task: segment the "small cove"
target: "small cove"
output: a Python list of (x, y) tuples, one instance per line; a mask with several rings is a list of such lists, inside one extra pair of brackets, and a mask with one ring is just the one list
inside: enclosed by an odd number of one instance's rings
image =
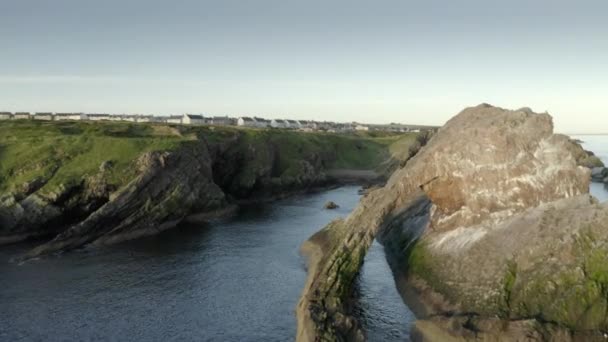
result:
[[(296, 323), (294, 311), (306, 278), (305, 261), (299, 254), (300, 244), (334, 218), (347, 216), (359, 201), (358, 187), (348, 186), (324, 192), (299, 196), (275, 202), (244, 207), (235, 217), (208, 224), (189, 224), (156, 236), (101, 249), (85, 249), (33, 261), (20, 265), (7, 261), (30, 246), (23, 244), (3, 247), (0, 251), (0, 301), (3, 309), (0, 313), (0, 340), (35, 340), (58, 341), (107, 340), (157, 341), (176, 340), (227, 341), (291, 341), (295, 338)], [(407, 341), (409, 334), (409, 326), (413, 317), (399, 296), (381, 245), (375, 242), (369, 253), (356, 286), (360, 297), (356, 313), (369, 333), (370, 341)], [(336, 210), (323, 210), (323, 204), (331, 199), (341, 206)]]

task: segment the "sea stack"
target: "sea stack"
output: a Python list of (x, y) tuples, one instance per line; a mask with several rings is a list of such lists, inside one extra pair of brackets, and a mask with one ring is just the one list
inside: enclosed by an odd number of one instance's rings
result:
[(608, 326), (608, 307), (606, 289), (608, 285), (608, 208), (588, 195), (591, 171), (580, 163), (581, 147), (567, 137), (553, 133), (552, 118), (547, 114), (537, 114), (528, 108), (508, 110), (483, 104), (466, 109), (449, 121), (414, 158), (392, 175), (385, 187), (369, 194), (346, 220), (334, 222), (309, 240), (304, 247), (312, 255), (308, 282), (298, 309), (300, 326), (298, 338), (302, 341), (348, 338), (361, 335), (356, 322), (346, 318), (349, 314), (345, 299), (350, 293), (352, 283), (370, 244), (377, 235), (400, 269), (407, 274), (409, 292), (417, 294), (410, 304), (420, 320), (417, 326), (420, 336), (433, 340), (478, 337), (494, 340), (511, 340), (526, 337), (569, 339), (600, 337)]

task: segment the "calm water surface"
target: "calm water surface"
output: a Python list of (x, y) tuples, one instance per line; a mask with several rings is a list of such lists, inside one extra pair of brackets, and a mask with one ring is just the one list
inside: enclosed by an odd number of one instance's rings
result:
[[(297, 251), (301, 243), (335, 217), (347, 215), (359, 201), (356, 187), (346, 187), (322, 193), (302, 196), (271, 204), (247, 207), (237, 217), (208, 225), (188, 225), (154, 237), (97, 250), (83, 250), (19, 265), (7, 261), (30, 246), (22, 245), (3, 247), (0, 252), (0, 341), (51, 341), (114, 340), (158, 341), (175, 340), (222, 341), (292, 341), (295, 333), (294, 309), (306, 278), (303, 260)], [(357, 285), (360, 296), (357, 311), (371, 341), (407, 341), (413, 316), (403, 303), (397, 291), (381, 245), (374, 243), (367, 257)], [(584, 148), (595, 152), (608, 166), (608, 136), (574, 136), (584, 142)], [(592, 193), (603, 201), (608, 200), (608, 191), (600, 184), (592, 184)], [(322, 205), (330, 199), (342, 206), (336, 211), (323, 210)]]
[[(572, 137), (574, 138), (583, 141), (583, 147), (587, 150), (594, 152), (604, 163), (604, 164), (608, 166), (608, 135), (578, 135)], [(591, 193), (602, 202), (608, 201), (608, 190), (603, 184), (597, 183), (591, 183)]]
[[(59, 341), (110, 340), (160, 341), (175, 340), (222, 341), (290, 341), (294, 339), (296, 326), (294, 310), (306, 278), (303, 258), (297, 253), (301, 243), (335, 217), (347, 215), (359, 201), (356, 187), (345, 187), (322, 193), (302, 196), (271, 204), (246, 208), (235, 218), (212, 224), (185, 226), (154, 237), (122, 244), (104, 249), (79, 251), (42, 259), (20, 265), (7, 262), (9, 258), (26, 249), (24, 245), (5, 247), (0, 250), (0, 341)], [(374, 244), (366, 260), (358, 285), (360, 294), (359, 315), (369, 333), (370, 341), (406, 341), (413, 318), (396, 291), (393, 277), (380, 245)], [(330, 199), (342, 206), (336, 211), (322, 210), (323, 204)]]

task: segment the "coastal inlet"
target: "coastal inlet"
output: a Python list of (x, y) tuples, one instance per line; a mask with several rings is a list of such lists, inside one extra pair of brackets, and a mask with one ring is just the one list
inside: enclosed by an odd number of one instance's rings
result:
[[(358, 186), (347, 186), (326, 192), (299, 196), (269, 204), (245, 206), (234, 217), (207, 224), (182, 225), (159, 235), (99, 249), (85, 249), (19, 264), (5, 262), (9, 257), (29, 248), (27, 244), (4, 246), (0, 251), (0, 296), (2, 303), (0, 314), (0, 341), (26, 340), (65, 341), (100, 340), (159, 341), (172, 340), (233, 341), (293, 341), (296, 331), (294, 310), (306, 278), (305, 262), (298, 252), (300, 244), (318, 229), (336, 217), (346, 216), (359, 201)], [(409, 333), (409, 321), (413, 318), (396, 292), (394, 280), (381, 246), (377, 244), (368, 255), (357, 286), (360, 298), (357, 307), (357, 314), (369, 332), (371, 341), (406, 341)], [(339, 204), (340, 208), (325, 211), (322, 205), (331, 200)]]

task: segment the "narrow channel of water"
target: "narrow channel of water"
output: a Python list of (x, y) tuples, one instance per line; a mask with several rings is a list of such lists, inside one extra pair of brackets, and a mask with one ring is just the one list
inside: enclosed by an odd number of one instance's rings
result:
[[(67, 341), (100, 340), (156, 341), (177, 340), (218, 341), (292, 341), (297, 327), (294, 312), (306, 278), (303, 258), (298, 254), (301, 243), (334, 218), (347, 215), (358, 203), (357, 187), (350, 186), (321, 193), (296, 197), (274, 203), (245, 208), (236, 217), (212, 224), (184, 226), (157, 236), (102, 249), (83, 250), (45, 258), (20, 265), (7, 262), (9, 258), (25, 250), (27, 245), (5, 246), (0, 251), (0, 341)], [(396, 291), (393, 277), (380, 245), (375, 244), (367, 257), (358, 285), (361, 293), (360, 313), (370, 334), (370, 341), (405, 341), (409, 332), (408, 322), (411, 318)], [(323, 204), (329, 200), (335, 201), (342, 207), (335, 211), (323, 210)]]
[(359, 296), (359, 300), (355, 308), (355, 315), (365, 329), (369, 341), (410, 341), (410, 329), (415, 320), (414, 314), (408, 309), (398, 291), (394, 279), (393, 273), (386, 259), (383, 246), (375, 240), (367, 255), (357, 282), (357, 292)]

